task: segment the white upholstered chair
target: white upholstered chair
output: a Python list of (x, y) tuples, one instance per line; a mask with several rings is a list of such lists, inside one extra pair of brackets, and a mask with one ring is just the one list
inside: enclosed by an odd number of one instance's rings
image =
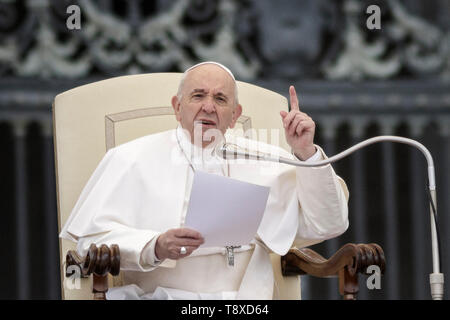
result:
[[(84, 85), (60, 94), (55, 98), (53, 108), (55, 159), (57, 186), (58, 214), (59, 231), (64, 225), (84, 186), (106, 152), (110, 148), (142, 136), (175, 128), (177, 124), (170, 102), (172, 97), (177, 91), (181, 73), (154, 73), (119, 77)], [(274, 92), (246, 83), (238, 81), (239, 100), (243, 107), (243, 112), (238, 121), (237, 127), (248, 133), (253, 133), (252, 139), (261, 139), (256, 134), (258, 129), (278, 129), (278, 139), (282, 147), (288, 149), (279, 115), (279, 110), (289, 110), (286, 98)], [(92, 282), (90, 278), (75, 279), (71, 276), (66, 279), (66, 268), (70, 265), (80, 264), (84, 258), (71, 256), (66, 262), (66, 254), (76, 248), (76, 244), (67, 240), (60, 240), (60, 253), (62, 288), (62, 299), (92, 299)], [(298, 275), (282, 276), (280, 256), (271, 255), (281, 299), (300, 299), (300, 294)], [(97, 291), (102, 291), (108, 284), (95, 275), (97, 282)], [(120, 276), (113, 278), (109, 276), (109, 286), (120, 285)], [(317, 254), (314, 255), (316, 266), (324, 266), (324, 259)], [(305, 272), (306, 267), (299, 271), (297, 266), (288, 268), (289, 274)], [(297, 251), (291, 258), (305, 260), (308, 255), (301, 257), (302, 251)], [(342, 262), (341, 269), (351, 262)], [(314, 274), (314, 267), (307, 272)]]

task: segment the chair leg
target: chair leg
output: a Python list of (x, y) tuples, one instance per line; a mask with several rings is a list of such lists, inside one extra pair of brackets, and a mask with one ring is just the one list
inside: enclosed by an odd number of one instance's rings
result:
[(344, 300), (356, 300), (359, 289), (358, 274), (358, 273), (351, 275), (348, 270), (346, 266), (345, 268), (339, 270), (339, 290), (341, 295)]
[(93, 277), (93, 286), (94, 300), (106, 300), (106, 293), (108, 290), (108, 275), (106, 274), (102, 276), (96, 275), (94, 272)]

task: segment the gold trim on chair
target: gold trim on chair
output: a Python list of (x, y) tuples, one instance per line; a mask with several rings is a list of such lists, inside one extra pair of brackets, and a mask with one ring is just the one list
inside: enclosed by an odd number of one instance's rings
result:
[(251, 122), (251, 118), (247, 116), (242, 115), (238, 118), (237, 122), (241, 124), (242, 124), (243, 130), (245, 134), (245, 137), (251, 139), (252, 137), (247, 135), (251, 135), (251, 131), (250, 130), (252, 127)]
[(149, 107), (151, 108), (138, 109), (117, 113), (115, 114), (105, 115), (105, 131), (106, 149), (107, 151), (115, 146), (115, 130), (114, 132), (115, 123), (117, 122), (135, 119), (148, 117), (152, 116), (169, 115), (174, 115), (173, 107)]

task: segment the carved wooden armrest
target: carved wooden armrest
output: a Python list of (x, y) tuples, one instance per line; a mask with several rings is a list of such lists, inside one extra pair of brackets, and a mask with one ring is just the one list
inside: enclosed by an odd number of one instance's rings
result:
[(93, 274), (93, 286), (94, 300), (105, 300), (108, 289), (108, 273), (114, 276), (118, 275), (120, 272), (120, 253), (119, 246), (114, 244), (109, 247), (103, 244), (98, 249), (95, 244), (91, 244), (86, 257), (83, 259), (79, 256), (77, 252), (73, 250), (68, 251), (66, 258), (66, 276), (69, 277), (73, 274), (73, 268), (68, 269), (71, 266), (77, 266), (79, 269), (79, 273), (83, 279)]
[(382, 248), (376, 244), (353, 244), (349, 243), (340, 248), (330, 259), (326, 259), (316, 252), (307, 248), (298, 249), (292, 247), (287, 254), (281, 258), (281, 263), (283, 275), (303, 275), (307, 274), (317, 277), (328, 277), (339, 276), (339, 290), (344, 299), (349, 300), (355, 299), (359, 290), (358, 279), (358, 273), (366, 273), (367, 268), (372, 265), (376, 265), (380, 268), (380, 272), (384, 275), (385, 267), (385, 257)]

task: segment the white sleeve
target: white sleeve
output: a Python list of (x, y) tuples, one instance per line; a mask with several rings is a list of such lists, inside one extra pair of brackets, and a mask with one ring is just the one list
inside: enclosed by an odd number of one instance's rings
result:
[[(160, 265), (149, 253), (149, 249), (154, 251), (151, 241), (157, 237), (161, 232), (151, 229), (151, 224), (145, 224), (140, 221), (152, 207), (139, 200), (144, 199), (146, 190), (142, 185), (140, 172), (134, 169), (133, 155), (126, 152), (119, 152), (112, 148), (104, 157), (84, 188), (69, 218), (61, 232), (60, 237), (77, 242), (77, 250), (84, 257), (92, 243), (98, 246), (102, 244), (110, 245), (115, 244), (119, 245), (121, 270), (132, 271), (150, 271)], [(166, 259), (163, 266), (170, 267), (172, 262)]]
[[(329, 164), (324, 166), (311, 168), (305, 167), (296, 167), (296, 184), (297, 192), (300, 208), (300, 215), (296, 238), (296, 242), (308, 240), (324, 240), (339, 236), (347, 230), (348, 226), (348, 190), (344, 181), (336, 175), (331, 165)], [(314, 156), (305, 161), (314, 161), (326, 159), (326, 155), (320, 147), (316, 146), (318, 150)], [(319, 154), (320, 158), (317, 158)]]
[(157, 240), (160, 234), (156, 235), (158, 236), (153, 237), (153, 239), (147, 243), (147, 244), (142, 251), (141, 256), (141, 264), (145, 265), (149, 265), (155, 267), (160, 265), (163, 261), (159, 260), (156, 255), (155, 250)]
[(302, 160), (299, 158), (293, 153), (297, 160), (303, 162), (313, 162), (321, 160), (323, 160), (321, 151), (320, 149), (316, 147), (316, 153), (314, 154), (309, 158), (305, 160)]
[(155, 238), (155, 240), (160, 233), (149, 230), (141, 230), (122, 226), (124, 227), (118, 227), (110, 231), (78, 238), (77, 247), (78, 252), (83, 258), (87, 253), (90, 245), (93, 243), (99, 246), (103, 244), (110, 246), (116, 243), (119, 247), (120, 253), (120, 262), (121, 270), (130, 271), (139, 271), (146, 272), (155, 269), (159, 264), (154, 261), (147, 258), (148, 250), (144, 250), (152, 247), (148, 245), (151, 244)]

